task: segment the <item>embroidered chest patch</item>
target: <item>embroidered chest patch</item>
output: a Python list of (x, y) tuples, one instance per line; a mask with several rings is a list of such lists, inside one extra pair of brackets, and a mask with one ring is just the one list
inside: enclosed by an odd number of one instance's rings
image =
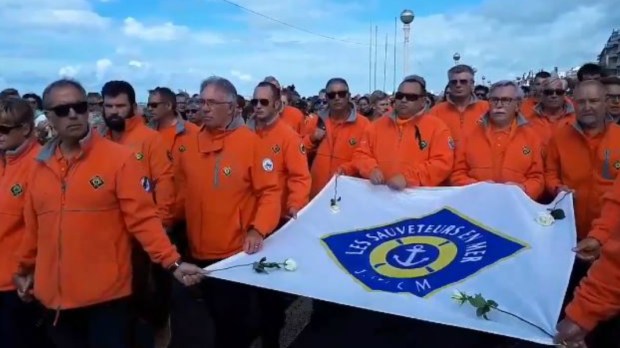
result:
[(22, 195), (23, 193), (23, 188), (20, 184), (16, 184), (12, 186), (10, 190), (12, 195), (15, 197), (18, 197)]

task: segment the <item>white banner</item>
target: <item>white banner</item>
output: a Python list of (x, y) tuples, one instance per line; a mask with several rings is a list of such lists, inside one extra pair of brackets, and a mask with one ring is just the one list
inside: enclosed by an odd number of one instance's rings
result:
[[(281, 262), (290, 257), (299, 265), (295, 272), (275, 271), (265, 274), (254, 272), (251, 267), (239, 267), (211, 273), (215, 277), (361, 308), (508, 336), (550, 345), (554, 333), (573, 263), (576, 234), (571, 195), (557, 197), (553, 204), (545, 206), (532, 201), (516, 186), (482, 183), (465, 187), (424, 188), (395, 192), (384, 186), (372, 186), (368, 181), (347, 177), (333, 178), (324, 190), (301, 212), (297, 220), (290, 222), (267, 241), (263, 251), (254, 255), (239, 254), (211, 266), (210, 270), (250, 263), (266, 257), (268, 262)], [(470, 301), (460, 306), (453, 298), (456, 290), (471, 296), (478, 294), (498, 304), (487, 313), (488, 320), (476, 315), (476, 309)], [(567, 217), (550, 222), (548, 211), (561, 208)], [(523, 321), (501, 311), (512, 313)]]

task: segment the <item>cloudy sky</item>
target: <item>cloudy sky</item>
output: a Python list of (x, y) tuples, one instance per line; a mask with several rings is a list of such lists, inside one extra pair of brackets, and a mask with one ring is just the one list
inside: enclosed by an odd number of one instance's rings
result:
[[(403, 9), (403, 0), (232, 0), (234, 4), (221, 0), (0, 0), (0, 88), (15, 87), (23, 93), (32, 91), (40, 94), (46, 84), (61, 76), (75, 77), (90, 90), (97, 91), (106, 80), (123, 79), (133, 84), (142, 100), (149, 88), (162, 85), (195, 93), (202, 79), (214, 74), (230, 78), (242, 94), (249, 95), (254, 85), (267, 75), (275, 75), (284, 84), (295, 84), (302, 94), (315, 94), (330, 77), (340, 76), (348, 80), (354, 93), (366, 93), (372, 88), (392, 90), (394, 78), (394, 19)], [(620, 14), (616, 0), (515, 1), (514, 5), (502, 0), (424, 0), (407, 2), (416, 15), (412, 28), (409, 71), (425, 76), (430, 88), (439, 92), (446, 83), (445, 71), (453, 64), (452, 55), (458, 51), (462, 57), (461, 61), (477, 68), (479, 82), (484, 75), (487, 81), (515, 77), (531, 69), (567, 69), (595, 59), (614, 27), (620, 27)], [(372, 72), (369, 79), (369, 43), (371, 23), (378, 26), (379, 42), (376, 83)], [(396, 49), (396, 80), (403, 77), (403, 32), (399, 22)], [(387, 74), (384, 80), (385, 35), (389, 36)], [(243, 6), (277, 21), (247, 11), (233, 4)], [(300, 28), (295, 29), (278, 21)]]

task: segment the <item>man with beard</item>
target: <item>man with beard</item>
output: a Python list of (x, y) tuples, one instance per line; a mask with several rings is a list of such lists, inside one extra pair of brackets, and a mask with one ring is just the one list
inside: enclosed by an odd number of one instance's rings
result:
[(86, 93), (78, 82), (63, 79), (50, 84), (43, 93), (43, 104), (46, 114), (58, 135), (39, 152), (29, 177), (23, 212), (25, 227), (17, 257), (19, 267), (14, 279), (18, 295), (25, 300), (31, 297), (33, 285), (34, 295), (48, 310), (44, 320), (51, 338), (56, 347), (130, 347), (126, 342), (127, 336), (132, 274), (140, 274), (130, 264), (130, 240), (135, 239), (153, 260), (169, 270), (178, 281), (190, 286), (202, 280), (202, 269), (182, 262), (179, 255), (165, 235), (153, 201), (143, 187), (144, 170), (135, 160), (131, 150), (101, 137), (89, 128)]
[[(131, 148), (134, 153), (135, 159), (143, 165), (146, 175), (142, 183), (145, 190), (151, 192), (158, 209), (158, 214), (165, 228), (172, 227), (175, 196), (172, 162), (160, 134), (146, 125), (141, 117), (136, 115), (137, 105), (134, 88), (126, 81), (109, 81), (102, 87), (103, 105), (103, 118), (106, 126), (102, 130), (102, 134), (113, 141)], [(157, 330), (164, 328), (167, 323), (168, 313), (168, 293), (169, 287), (162, 269), (151, 263), (147, 255), (135, 244), (133, 255), (134, 277), (133, 281), (134, 291), (134, 300), (140, 317), (148, 322)], [(151, 277), (156, 286), (149, 284)]]

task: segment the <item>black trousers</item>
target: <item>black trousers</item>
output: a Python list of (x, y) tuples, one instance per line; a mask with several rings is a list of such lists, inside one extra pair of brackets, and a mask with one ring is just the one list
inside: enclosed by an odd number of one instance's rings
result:
[(54, 310), (48, 310), (47, 321), (48, 332), (51, 339), (57, 348), (129, 348), (130, 320), (131, 312), (129, 298), (124, 298), (87, 307), (60, 311), (58, 315)]
[(257, 288), (258, 297), (258, 301), (260, 309), (260, 335), (262, 339), (262, 348), (280, 348), (280, 335), (281, 331), (285, 325), (287, 308), (297, 299), (297, 296), (267, 289)]
[(25, 303), (18, 298), (16, 291), (2, 291), (0, 294), (0, 346), (8, 348), (48, 348), (52, 346), (47, 337), (45, 332), (44, 321), (45, 309), (37, 302)]
[(344, 347), (376, 347), (405, 348), (447, 348), (451, 347), (470, 348), (494, 347), (496, 342), (502, 342), (498, 338), (488, 334), (460, 328), (430, 323), (382, 313), (365, 310), (316, 300), (312, 302), (314, 308), (311, 321), (289, 348)]
[[(258, 336), (259, 318), (257, 289), (246, 285), (207, 277), (203, 282), (193, 287), (186, 287), (178, 282), (173, 282), (171, 314), (171, 327), (172, 335), (170, 348), (248, 348), (252, 341)], [(197, 266), (204, 267), (217, 261), (193, 261)]]

